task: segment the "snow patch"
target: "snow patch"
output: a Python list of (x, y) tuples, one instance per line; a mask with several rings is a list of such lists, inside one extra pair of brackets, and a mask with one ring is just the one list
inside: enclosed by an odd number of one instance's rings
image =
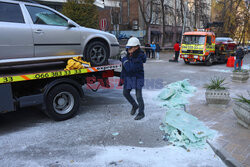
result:
[(105, 147), (105, 151), (102, 152), (96, 155), (91, 161), (96, 163), (101, 166), (107, 165), (111, 162), (115, 162), (119, 166), (124, 166), (136, 167), (140, 166), (147, 167), (174, 167), (203, 166), (223, 167), (225, 166), (221, 160), (216, 156), (211, 148), (206, 143), (206, 148), (197, 150), (198, 149), (192, 149), (189, 151), (184, 150), (183, 148), (171, 146), (167, 146), (159, 148), (132, 147), (124, 146), (119, 146)]

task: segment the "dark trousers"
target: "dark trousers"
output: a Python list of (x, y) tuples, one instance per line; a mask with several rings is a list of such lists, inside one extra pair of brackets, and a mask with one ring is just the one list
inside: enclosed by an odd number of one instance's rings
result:
[(152, 50), (152, 58), (155, 58), (155, 50)]
[(139, 108), (139, 113), (143, 113), (144, 115), (144, 103), (142, 95), (142, 89), (135, 89), (136, 93), (136, 97), (138, 104), (136, 102), (133, 97), (132, 97), (130, 93), (132, 89), (123, 89), (123, 94), (124, 96), (132, 106), (137, 108), (138, 106)]
[(178, 61), (179, 53), (179, 51), (175, 51), (175, 61)]
[(150, 57), (150, 51), (146, 51), (146, 55), (149, 59)]

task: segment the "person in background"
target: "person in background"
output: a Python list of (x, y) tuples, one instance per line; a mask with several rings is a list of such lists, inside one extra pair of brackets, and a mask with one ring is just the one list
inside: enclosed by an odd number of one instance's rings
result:
[[(131, 113), (129, 114), (133, 115), (135, 114), (137, 109), (139, 109), (137, 116), (133, 119), (138, 120), (139, 120), (145, 117), (144, 110), (144, 103), (142, 95), (142, 88), (144, 85), (144, 70), (143, 65), (146, 61), (146, 56), (142, 50), (140, 48), (140, 41), (135, 37), (131, 37), (126, 44), (127, 50), (126, 54), (122, 54), (121, 57), (122, 64), (121, 81), (119, 85), (124, 85), (123, 90), (123, 94), (124, 96), (132, 106)], [(135, 89), (137, 102), (133, 98), (130, 93), (132, 89)]]
[(157, 42), (156, 45), (156, 59), (159, 60), (160, 58), (160, 57), (159, 53), (161, 48), (160, 47), (159, 42)]
[(180, 49), (179, 42), (177, 41), (174, 46), (175, 53), (175, 57), (174, 61), (177, 62), (178, 62), (178, 60)]
[(153, 43), (150, 45), (152, 53), (152, 58), (155, 58), (155, 53), (156, 47), (155, 42), (151, 42)]
[(148, 44), (147, 42), (145, 46), (146, 48), (145, 49), (147, 58), (150, 58), (150, 53), (151, 51), (149, 42)]
[(234, 69), (237, 70), (237, 63), (238, 65), (238, 70), (241, 70), (241, 63), (244, 57), (244, 54), (243, 47), (239, 46), (237, 48), (236, 54), (236, 58), (234, 66)]

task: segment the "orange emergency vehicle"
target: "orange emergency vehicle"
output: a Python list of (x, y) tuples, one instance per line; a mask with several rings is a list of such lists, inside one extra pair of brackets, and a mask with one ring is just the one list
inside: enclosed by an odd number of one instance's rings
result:
[(213, 62), (220, 62), (225, 63), (230, 55), (234, 53), (225, 51), (225, 48), (223, 48), (223, 53), (221, 50), (222, 47), (216, 47), (215, 35), (214, 33), (209, 31), (209, 29), (204, 30), (202, 29), (198, 29), (198, 30), (190, 32), (184, 32), (183, 36), (180, 53), (180, 57), (183, 58), (185, 63), (188, 64), (191, 62), (203, 62), (207, 65), (212, 65)]

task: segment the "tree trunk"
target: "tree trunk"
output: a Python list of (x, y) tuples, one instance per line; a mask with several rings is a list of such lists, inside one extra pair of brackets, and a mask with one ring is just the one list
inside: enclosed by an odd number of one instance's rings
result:
[(181, 10), (181, 14), (182, 22), (182, 26), (184, 23), (184, 19), (183, 6), (184, 8), (183, 4), (183, 0), (180, 0)]
[(175, 44), (176, 40), (177, 26), (177, 19), (176, 21), (177, 15), (177, 4), (176, 0), (175, 0), (175, 4), (174, 9), (175, 10), (174, 13), (174, 32), (172, 44), (173, 46)]
[(164, 46), (165, 42), (165, 11), (164, 0), (161, 0), (161, 4), (162, 18), (162, 34), (163, 32), (162, 37), (162, 41), (161, 45)]
[(139, 8), (141, 12), (143, 19), (144, 22), (146, 27), (145, 26), (146, 30), (146, 34), (144, 38), (144, 42), (148, 42), (151, 40), (149, 39), (148, 38), (148, 33), (150, 32), (148, 32), (150, 24), (151, 24), (152, 16), (153, 0), (150, 0), (149, 5), (150, 5), (149, 18), (147, 21), (145, 14), (146, 15), (147, 15), (144, 2), (145, 2), (144, 0), (142, 4), (141, 0), (137, 0), (139, 5)]

